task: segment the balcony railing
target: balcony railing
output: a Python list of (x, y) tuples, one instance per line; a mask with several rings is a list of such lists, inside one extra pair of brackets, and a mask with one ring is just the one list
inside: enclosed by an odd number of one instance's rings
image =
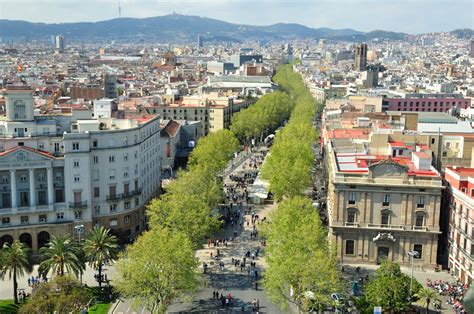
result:
[(117, 200), (130, 198), (137, 195), (141, 194), (142, 190), (141, 188), (140, 188), (133, 191), (130, 191), (126, 193), (122, 193), (113, 195), (110, 195), (106, 196), (106, 200), (109, 201), (113, 201)]
[(402, 225), (398, 225), (382, 224), (368, 224), (367, 227), (370, 228), (387, 229), (403, 230), (406, 228)]
[(78, 209), (82, 209), (87, 208), (87, 201), (82, 201), (80, 202), (69, 202), (69, 208)]
[(412, 226), (412, 230), (417, 231), (428, 231), (428, 228), (425, 226)]
[(344, 226), (349, 227), (359, 227), (359, 224), (356, 222), (346, 222), (345, 221)]

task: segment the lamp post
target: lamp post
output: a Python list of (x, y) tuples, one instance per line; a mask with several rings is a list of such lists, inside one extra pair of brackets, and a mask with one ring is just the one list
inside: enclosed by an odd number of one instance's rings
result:
[(419, 255), (420, 254), (416, 251), (411, 251), (407, 253), (410, 256), (411, 260), (411, 271), (410, 288), (410, 298), (412, 297), (413, 285), (413, 281), (414, 263), (414, 258), (418, 257)]
[[(79, 244), (81, 244), (81, 237), (84, 232), (84, 225), (77, 225), (74, 227), (74, 231), (78, 236)], [(80, 275), (80, 282), (82, 286), (82, 278), (83, 272), (81, 268)]]

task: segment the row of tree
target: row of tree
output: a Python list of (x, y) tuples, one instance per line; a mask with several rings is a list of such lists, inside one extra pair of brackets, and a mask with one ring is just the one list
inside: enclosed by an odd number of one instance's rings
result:
[[(119, 248), (116, 237), (103, 227), (93, 229), (83, 243), (79, 243), (67, 235), (57, 236), (53, 236), (47, 245), (39, 250), (40, 256), (40, 263), (38, 271), (41, 277), (46, 277), (50, 274), (56, 276), (75, 275), (76, 277), (84, 271), (87, 264), (98, 271), (98, 282), (100, 287), (102, 283), (102, 274), (103, 266), (110, 262), (114, 261), (117, 257)], [(31, 252), (30, 248), (20, 241), (16, 240), (11, 244), (6, 242), (0, 252), (0, 275), (3, 280), (7, 275), (13, 282), (13, 295), (15, 303), (18, 303), (18, 277), (30, 274), (32, 270)]]
[(200, 279), (197, 275), (198, 262), (195, 256), (194, 250), (200, 247), (205, 239), (220, 227), (219, 217), (213, 210), (223, 198), (222, 182), (219, 176), (240, 146), (239, 142), (232, 132), (228, 130), (221, 130), (202, 138), (191, 154), (188, 165), (188, 171), (182, 171), (177, 174), (177, 178), (166, 188), (166, 192), (158, 199), (154, 199), (148, 207), (147, 213), (150, 230), (146, 232), (133, 244), (128, 246), (123, 256), (117, 263), (118, 278), (115, 282), (117, 288), (123, 297), (131, 299), (133, 303), (147, 307), (152, 312), (164, 313), (172, 300), (185, 295), (194, 291)]
[(276, 200), (280, 200), (284, 197), (290, 197), (301, 195), (310, 184), (311, 178), (311, 169), (314, 163), (314, 154), (312, 148), (317, 138), (317, 133), (312, 124), (315, 117), (316, 111), (318, 106), (307, 89), (305, 88), (300, 76), (292, 71), (291, 65), (286, 65), (275, 75), (275, 79), (283, 89), (289, 93), (291, 99), (293, 99), (295, 106), (290, 119), (286, 126), (281, 131), (277, 133), (269, 155), (262, 169), (262, 176), (270, 182), (270, 189), (274, 194)]
[(265, 226), (263, 232), (267, 239), (266, 260), (268, 265), (264, 278), (264, 284), (269, 297), (283, 308), (288, 308), (289, 303), (294, 303), (300, 311), (306, 312), (323, 309), (331, 302), (331, 294), (340, 290), (342, 286), (341, 276), (337, 266), (335, 250), (327, 240), (327, 232), (322, 224), (318, 213), (312, 206), (312, 201), (303, 194), (310, 184), (311, 178), (311, 169), (314, 163), (313, 146), (317, 138), (317, 132), (312, 125), (318, 105), (305, 87), (299, 75), (293, 72), (291, 65), (284, 65), (273, 78), (295, 104), (289, 121), (283, 129), (277, 133), (272, 147), (262, 170), (262, 174), (270, 183), (270, 189), (279, 203), (277, 209), (270, 214), (269, 224)]
[(241, 111), (232, 117), (232, 123), (230, 128), (242, 142), (248, 144), (251, 140), (260, 138), (266, 133), (270, 133), (274, 131), (288, 119), (294, 106), (294, 102), (290, 98), (288, 94), (281, 91), (275, 91), (260, 98), (257, 102), (247, 109)]

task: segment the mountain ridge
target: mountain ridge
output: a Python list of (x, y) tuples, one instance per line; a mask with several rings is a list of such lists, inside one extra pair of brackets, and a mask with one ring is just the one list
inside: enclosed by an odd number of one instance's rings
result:
[(377, 30), (370, 32), (363, 32), (352, 29), (313, 28), (295, 23), (279, 23), (263, 26), (258, 26), (232, 23), (210, 18), (191, 15), (170, 14), (161, 16), (142, 18), (126, 17), (94, 22), (54, 23), (31, 22), (25, 21), (0, 19), (0, 36), (8, 38), (20, 38), (44, 40), (48, 40), (51, 35), (63, 34), (67, 40), (76, 41), (114, 39), (126, 41), (152, 40), (165, 42), (170, 40), (187, 42), (196, 40), (197, 35), (201, 35), (205, 38), (226, 38), (230, 41), (255, 40), (277, 40), (309, 38), (317, 39), (322, 38), (339, 40), (369, 40), (377, 38), (402, 39), (409, 35), (405, 33)]

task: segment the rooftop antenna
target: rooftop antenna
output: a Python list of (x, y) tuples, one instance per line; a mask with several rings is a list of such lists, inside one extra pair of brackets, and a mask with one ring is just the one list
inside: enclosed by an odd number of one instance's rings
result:
[(121, 17), (121, 3), (119, 0), (118, 13), (120, 19)]

